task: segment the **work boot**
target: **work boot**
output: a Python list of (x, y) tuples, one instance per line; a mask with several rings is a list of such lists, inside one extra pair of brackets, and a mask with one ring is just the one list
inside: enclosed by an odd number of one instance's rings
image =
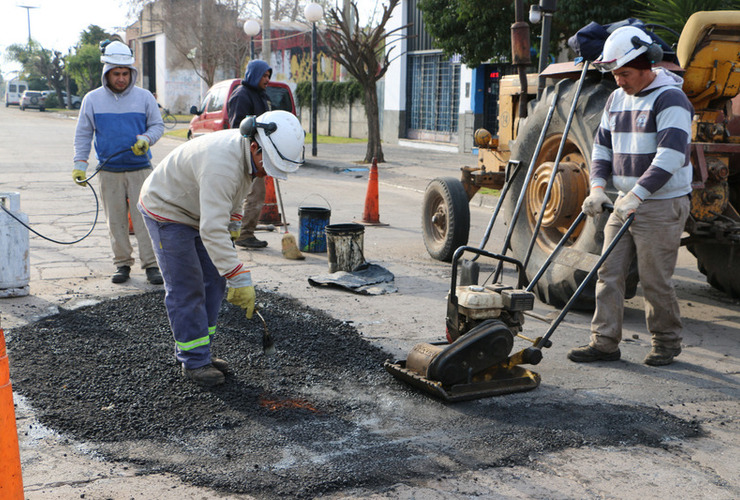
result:
[(222, 359), (214, 357), (211, 357), (211, 363), (216, 369), (225, 374), (225, 373), (229, 372), (229, 366), (228, 362)]
[(644, 363), (651, 366), (663, 366), (671, 364), (676, 356), (678, 356), (681, 352), (681, 347), (672, 348), (663, 346), (653, 346), (650, 352), (644, 360)]
[(224, 374), (216, 368), (215, 368), (213, 364), (209, 364), (199, 368), (193, 369), (186, 369), (183, 363), (182, 368), (183, 375), (197, 384), (204, 387), (211, 387), (222, 384), (225, 382)]
[(588, 345), (575, 348), (570, 350), (567, 356), (571, 361), (579, 363), (584, 362), (607, 361), (615, 361), (620, 359), (621, 353), (618, 348), (615, 352), (607, 353), (599, 350)]
[(130, 266), (119, 266), (112, 277), (112, 282), (118, 284), (123, 283), (129, 280), (130, 276)]
[(265, 241), (260, 240), (253, 236), (249, 236), (251, 237), (242, 238), (235, 241), (235, 245), (240, 246), (246, 248), (264, 248), (269, 244)]
[(145, 270), (147, 278), (147, 281), (151, 284), (156, 285), (160, 285), (164, 283), (162, 275), (157, 267), (152, 267)]

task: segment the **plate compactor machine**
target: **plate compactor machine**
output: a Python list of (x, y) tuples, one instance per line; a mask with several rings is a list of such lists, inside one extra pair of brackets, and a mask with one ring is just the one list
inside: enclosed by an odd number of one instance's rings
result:
[[(523, 264), (516, 259), (469, 246), (458, 247), (452, 259), (451, 285), (447, 300), (446, 330), (447, 342), (419, 343), (413, 347), (405, 361), (385, 361), (385, 369), (394, 376), (429, 394), (451, 402), (475, 399), (531, 390), (539, 386), (541, 376), (520, 365), (537, 365), (543, 358), (542, 349), (551, 347), (550, 337), (624, 233), (628, 230), (634, 216), (629, 217), (613, 240), (604, 250), (586, 277), (543, 336), (532, 339), (522, 335), (525, 312), (534, 309), (535, 295), (532, 291), (540, 278), (560, 253), (564, 244), (586, 216), (581, 213), (527, 286), (522, 287), (526, 281)], [(466, 251), (498, 261), (492, 284), (457, 284), (458, 262)], [(497, 281), (506, 262), (516, 267), (517, 287), (507, 286)], [(512, 353), (516, 338), (526, 342), (527, 347)]]

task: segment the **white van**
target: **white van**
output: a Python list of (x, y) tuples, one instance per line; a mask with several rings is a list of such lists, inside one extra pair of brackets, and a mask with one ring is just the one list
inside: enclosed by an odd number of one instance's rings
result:
[(28, 83), (17, 79), (13, 79), (6, 83), (5, 102), (5, 106), (7, 107), (12, 104), (15, 105), (19, 105), (23, 92), (28, 89)]

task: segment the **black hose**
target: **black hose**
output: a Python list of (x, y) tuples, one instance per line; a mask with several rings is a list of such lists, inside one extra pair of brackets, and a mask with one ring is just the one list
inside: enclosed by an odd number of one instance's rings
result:
[[(59, 241), (43, 235), (35, 230), (25, 223), (2, 204), (0, 204), (0, 208), (15, 220), (34, 234), (50, 242), (62, 245), (69, 245), (77, 243), (88, 237), (92, 232), (97, 224), (100, 206), (97, 194), (92, 185), (88, 183), (87, 186), (91, 189), (95, 200), (96, 207), (94, 220), (90, 229), (84, 236), (76, 240), (67, 242)], [(98, 165), (92, 175), (77, 184), (86, 183), (92, 179), (103, 167), (106, 164), (114, 157), (129, 150), (127, 147), (126, 149), (116, 152), (111, 155)]]

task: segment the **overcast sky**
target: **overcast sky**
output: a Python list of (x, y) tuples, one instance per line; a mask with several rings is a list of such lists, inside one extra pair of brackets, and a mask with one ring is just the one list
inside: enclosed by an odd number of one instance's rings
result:
[[(98, 25), (109, 32), (116, 32), (133, 21), (126, 18), (127, 9), (125, 0), (0, 0), (0, 68), (4, 78), (9, 79), (14, 76), (9, 72), (20, 68), (15, 64), (5, 60), (4, 53), (8, 46), (17, 43), (26, 43), (28, 38), (28, 15), (30, 15), (30, 25), (31, 37), (45, 48), (58, 50), (65, 52), (76, 44), (82, 31), (92, 24)], [(370, 13), (377, 3), (385, 3), (381, 0), (356, 0), (361, 17)], [(20, 7), (21, 5), (38, 7), (29, 9)]]

